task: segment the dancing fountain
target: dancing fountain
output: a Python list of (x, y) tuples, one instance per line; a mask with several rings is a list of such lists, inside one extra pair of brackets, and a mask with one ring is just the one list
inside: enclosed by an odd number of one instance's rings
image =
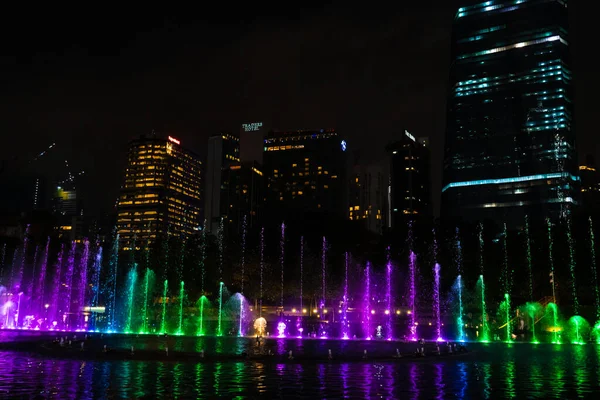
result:
[[(155, 265), (150, 262), (150, 243), (131, 245), (120, 252), (116, 233), (106, 260), (106, 270), (103, 270), (103, 248), (100, 243), (86, 240), (54, 243), (49, 239), (36, 242), (29, 235), (20, 247), (12, 248), (0, 243), (0, 279), (4, 286), (0, 290), (0, 327), (5, 328), (74, 331), (97, 331), (139, 334), (160, 333), (182, 335), (244, 336), (253, 322), (258, 334), (265, 334), (267, 323), (273, 323), (273, 336), (301, 338), (308, 337), (391, 341), (404, 335), (413, 341), (423, 337), (432, 341), (477, 339), (486, 343), (492, 339), (508, 342), (526, 339), (532, 343), (542, 342), (584, 344), (591, 338), (600, 342), (600, 293), (596, 269), (595, 240), (591, 219), (587, 228), (596, 323), (592, 326), (579, 314), (577, 291), (569, 284), (570, 291), (560, 299), (573, 300), (574, 312), (561, 323), (560, 312), (567, 313), (556, 301), (554, 235), (559, 246), (563, 243), (570, 276), (575, 274), (575, 249), (569, 220), (564, 221), (565, 233), (557, 229), (547, 219), (548, 263), (551, 286), (534, 285), (530, 223), (527, 217), (521, 236), (523, 274), (514, 283), (512, 263), (520, 265), (513, 253), (513, 236), (509, 247), (506, 226), (501, 237), (501, 247), (490, 246), (487, 250), (499, 248), (500, 260), (484, 260), (485, 246), (483, 227), (479, 227), (473, 246), (477, 251), (474, 265), (468, 264), (472, 259), (463, 260), (463, 244), (458, 228), (454, 233), (451, 259), (438, 252), (438, 238), (434, 231), (433, 258), (423, 257), (423, 261), (431, 260), (432, 282), (418, 281), (417, 251), (413, 242), (412, 221), (409, 231), (407, 260), (392, 261), (392, 247), (385, 247), (385, 264), (379, 265), (367, 259), (360, 262), (360, 284), (355, 285), (351, 280), (352, 253), (346, 252), (336, 267), (337, 257), (329, 258), (330, 244), (325, 236), (316, 250), (321, 258), (315, 263), (306, 263), (307, 242), (300, 236), (299, 275), (285, 270), (293, 261), (292, 253), (286, 253), (286, 241), (292, 234), (284, 222), (280, 226), (279, 243), (272, 260), (266, 260), (264, 227), (260, 231), (258, 272), (247, 256), (247, 221), (244, 216), (242, 223), (239, 264), (241, 276), (239, 293), (229, 295), (224, 277), (225, 249), (223, 219), (219, 224), (216, 256), (208, 265), (216, 265), (213, 283), (218, 281), (218, 293), (205, 292), (207, 249), (206, 229), (201, 232), (197, 262), (199, 282), (183, 272), (192, 259), (194, 241), (185, 242), (169, 251), (169, 241), (161, 241), (153, 251), (161, 258)], [(493, 284), (484, 274), (501, 265), (502, 302), (498, 306), (486, 301), (498, 297)], [(451, 274), (445, 263), (441, 266), (444, 259), (454, 260), (455, 266), (451, 291), (445, 292), (445, 276)], [(309, 274), (315, 275), (313, 304), (308, 308), (306, 284)], [(340, 280), (339, 293), (327, 288), (327, 273)], [(480, 272), (475, 286), (470, 281), (469, 268), (478, 265)], [(427, 288), (431, 296), (426, 302), (418, 287)], [(547, 295), (540, 300), (533, 301), (534, 289)], [(294, 301), (284, 313), (284, 301)], [(252, 280), (257, 278), (260, 286), (253, 287)], [(264, 291), (265, 285), (273, 285), (272, 290)], [(268, 270), (267, 265), (274, 265), (274, 271)]]

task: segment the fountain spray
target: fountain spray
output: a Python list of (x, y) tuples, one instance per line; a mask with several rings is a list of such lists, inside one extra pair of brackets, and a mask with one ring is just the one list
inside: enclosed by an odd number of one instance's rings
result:
[(480, 223), (478, 229), (478, 242), (479, 248), (478, 247), (479, 256), (480, 274), (479, 281), (480, 291), (481, 311), (482, 329), (481, 342), (487, 342), (490, 340), (489, 336), (489, 332), (487, 320), (486, 299), (485, 293), (484, 272), (484, 245), (483, 228), (483, 224)]
[(128, 273), (127, 286), (128, 287), (126, 300), (127, 318), (125, 326), (125, 333), (131, 333), (133, 326), (133, 320), (135, 304), (134, 305), (135, 293), (135, 287), (137, 283), (137, 264), (135, 262)]
[(410, 332), (410, 340), (415, 341), (418, 339), (417, 332), (416, 297), (416, 274), (417, 262), (416, 255), (414, 251), (412, 221), (409, 221), (408, 239), (409, 251), (409, 288), (410, 326), (409, 330)]
[(547, 305), (547, 309), (553, 313), (552, 319), (553, 317), (553, 343), (559, 344), (560, 342), (558, 335), (558, 312), (556, 302), (556, 290), (555, 275), (553, 253), (553, 241), (552, 226), (550, 218), (546, 218), (547, 231), (548, 237), (548, 262), (550, 269), (550, 273), (549, 273), (552, 290), (552, 294), (553, 302)]
[(179, 335), (183, 335), (183, 312), (184, 308), (185, 296), (183, 276), (183, 272), (185, 260), (186, 246), (186, 242), (184, 238), (182, 238), (181, 250), (179, 266), (178, 275), (180, 281), (179, 302), (179, 321), (177, 333)]
[(506, 308), (505, 313), (506, 318), (505, 322), (506, 332), (506, 341), (509, 342), (511, 341), (511, 323), (512, 321), (510, 317), (511, 311), (510, 295), (512, 287), (512, 271), (509, 265), (508, 255), (507, 236), (507, 225), (505, 222), (503, 225), (503, 270), (505, 275), (504, 278), (505, 296), (504, 294)]
[(595, 238), (592, 221), (591, 217), (588, 218), (589, 226), (590, 250), (591, 265), (593, 284), (595, 299), (596, 320), (600, 322), (600, 291), (598, 285), (597, 268), (596, 261)]
[(243, 311), (244, 313), (243, 306), (244, 278), (245, 270), (245, 259), (246, 243), (247, 221), (247, 216), (244, 214), (242, 222), (242, 242), (241, 263), (240, 261), (241, 267), (241, 279), (240, 302), (240, 308), (239, 313), (240, 311), (239, 321), (238, 336), (243, 336), (243, 317), (244, 319)]
[(284, 275), (285, 253), (285, 225), (283, 222), (281, 225), (280, 252), (280, 265), (281, 271), (280, 294), (280, 306), (283, 314), (283, 310), (284, 304), (283, 305), (284, 292)]
[(116, 331), (116, 309), (118, 266), (119, 243), (120, 239), (115, 227), (115, 233), (114, 240), (112, 246), (110, 258), (109, 263), (110, 270), (109, 277), (109, 281), (108, 285), (111, 286), (109, 290), (110, 318), (109, 321), (109, 331)]
[[(86, 238), (84, 241), (83, 253), (82, 253), (79, 265), (79, 271), (78, 294), (78, 309), (82, 311), (85, 306), (86, 294), (88, 286), (88, 273), (87, 273), (89, 257), (89, 242)], [(84, 330), (85, 324), (85, 316), (81, 313), (80, 318), (79, 328)]]
[(365, 268), (365, 279), (364, 302), (364, 318), (363, 322), (365, 325), (365, 336), (366, 340), (371, 340), (371, 307), (370, 279), (370, 275), (371, 267), (370, 262), (367, 262)]
[(73, 281), (74, 269), (76, 246), (76, 242), (72, 240), (70, 249), (68, 255), (67, 263), (67, 267), (63, 284), (64, 284), (64, 303), (63, 315), (64, 329), (69, 329), (69, 317), (71, 305), (72, 293)]
[(442, 341), (441, 332), (441, 322), (440, 299), (440, 265), (438, 262), (438, 246), (436, 232), (434, 227), (432, 232), (433, 236), (433, 244), (434, 266), (434, 272), (433, 309), (436, 320), (436, 335), (437, 333), (436, 341)]
[(463, 291), (462, 272), (463, 262), (462, 247), (459, 228), (457, 226), (455, 233), (455, 241), (457, 274), (458, 307), (458, 314), (456, 322), (458, 329), (458, 337), (459, 341), (464, 341), (464, 323), (463, 312), (464, 314), (463, 305)]
[(264, 236), (264, 228), (262, 226), (260, 236), (260, 281), (259, 304), (259, 318), (262, 318), (262, 314), (263, 290), (263, 286), (264, 264), (264, 249), (265, 245)]
[[(62, 267), (62, 263), (64, 254), (64, 244), (61, 243), (61, 247), (57, 257), (54, 270), (55, 270), (52, 282), (52, 290), (50, 298), (50, 304), (52, 308), (49, 318), (50, 323), (56, 321), (59, 311), (59, 302), (60, 280)], [(111, 318), (114, 318), (114, 311), (111, 310)]]
[(528, 270), (529, 286), (529, 299), (532, 303), (534, 301), (533, 294), (533, 281), (532, 260), (531, 243), (529, 221), (529, 217), (527, 214), (525, 217), (525, 227), (526, 249), (526, 258)]
[(37, 306), (38, 304), (38, 309), (41, 310), (44, 304), (44, 298), (46, 282), (47, 270), (47, 266), (49, 258), (50, 241), (50, 237), (48, 237), (47, 240), (41, 265), (40, 270), (40, 274), (38, 278), (36, 302)]
[(162, 333), (166, 333), (167, 331), (166, 318), (166, 309), (168, 298), (168, 281), (166, 278), (163, 283), (162, 303), (161, 318), (161, 325), (160, 332)]
[(325, 306), (326, 298), (326, 280), (327, 258), (327, 242), (325, 236), (323, 236), (322, 249), (322, 286), (321, 284), (322, 293), (321, 310), (323, 310)]
[(144, 277), (144, 282), (143, 284), (144, 288), (143, 295), (144, 297), (142, 307), (142, 326), (141, 333), (147, 333), (148, 311), (148, 303), (150, 287), (150, 273), (151, 271), (149, 267), (150, 263), (149, 250), (150, 252), (150, 244), (149, 239), (146, 244), (145, 255), (145, 261), (146, 269)]
[(576, 275), (576, 263), (574, 241), (572, 231), (572, 216), (570, 210), (567, 210), (566, 220), (567, 232), (567, 241), (569, 248), (569, 267), (571, 278), (571, 287), (573, 302), (573, 312), (576, 317), (579, 313), (579, 304), (577, 292)]
[(224, 220), (221, 216), (221, 218), (218, 230), (218, 237), (219, 259), (219, 302), (218, 319), (218, 323), (217, 336), (222, 336), (222, 318), (223, 286), (224, 284), (222, 274), (223, 276), (223, 267), (224, 245)]
[[(392, 292), (391, 288), (392, 286), (391, 277), (392, 273), (391, 250), (389, 245), (386, 250), (386, 305), (387, 309), (386, 310), (387, 315), (386, 326), (387, 339), (391, 341), (393, 337), (392, 326), (393, 311), (392, 308)], [(347, 278), (347, 266), (346, 268), (346, 280)]]
[(185, 298), (184, 281), (180, 281), (179, 302), (179, 324), (177, 333), (178, 335), (182, 335), (184, 334), (183, 329), (183, 312)]
[(302, 320), (303, 306), (303, 276), (304, 254), (304, 238), (305, 237), (301, 236), (300, 241), (300, 300), (300, 310), (301, 316), (299, 319), (298, 331), (299, 331), (301, 336), (303, 329), (301, 322)]
[(205, 334), (204, 329), (204, 304), (207, 300), (205, 293), (205, 272), (206, 250), (206, 239), (207, 221), (205, 218), (204, 222), (201, 237), (200, 251), (201, 251), (200, 261), (201, 277), (201, 296), (199, 300), (199, 309), (200, 313), (199, 318), (199, 323), (197, 333), (198, 336), (202, 336)]
[(350, 332), (349, 331), (349, 323), (347, 315), (348, 307), (348, 276), (349, 258), (349, 254), (347, 251), (345, 254), (345, 268), (344, 291), (343, 299), (342, 318), (342, 339), (349, 339)]

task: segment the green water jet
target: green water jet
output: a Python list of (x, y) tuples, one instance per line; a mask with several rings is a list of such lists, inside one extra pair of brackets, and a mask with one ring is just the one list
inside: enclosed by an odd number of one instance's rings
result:
[(148, 268), (146, 270), (144, 280), (144, 298), (142, 306), (142, 314), (143, 318), (142, 329), (140, 333), (148, 333), (148, 313), (150, 293), (152, 289), (154, 280), (154, 272)]
[(480, 275), (477, 285), (478, 287), (478, 291), (480, 295), (481, 313), (481, 332), (480, 341), (485, 342), (489, 342), (490, 338), (489, 337), (489, 328), (487, 322), (487, 316), (485, 296), (485, 287), (483, 275)]
[(588, 338), (590, 333), (590, 324), (582, 317), (577, 315), (570, 318), (567, 323), (567, 331), (566, 333), (569, 340), (572, 344), (586, 344)]
[(217, 336), (222, 336), (222, 309), (223, 293), (223, 289), (224, 283), (220, 281), (219, 290), (219, 302), (218, 319), (218, 323)]
[(162, 303), (161, 322), (160, 333), (166, 333), (167, 328), (166, 323), (166, 309), (168, 297), (167, 298), (168, 292), (168, 280), (165, 280), (163, 286)]
[(206, 311), (210, 305), (210, 304), (207, 297), (203, 295), (198, 299), (197, 305), (199, 309), (199, 315), (198, 326), (196, 334), (198, 336), (204, 336), (205, 334), (204, 316)]
[(179, 335), (183, 335), (183, 313), (185, 294), (184, 286), (184, 282), (182, 281), (180, 282), (179, 303), (179, 320), (177, 334)]
[(128, 288), (126, 305), (127, 313), (127, 318), (125, 326), (125, 332), (129, 334), (132, 330), (135, 302), (135, 288), (137, 281), (137, 266), (135, 262), (128, 274)]

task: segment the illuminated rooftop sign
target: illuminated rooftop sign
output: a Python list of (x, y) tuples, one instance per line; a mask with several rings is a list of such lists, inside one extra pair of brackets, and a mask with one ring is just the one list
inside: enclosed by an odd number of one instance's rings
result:
[(174, 138), (170, 136), (168, 136), (168, 140), (178, 145), (180, 145), (180, 141), (179, 140)]
[(341, 144), (342, 151), (346, 151), (347, 147), (347, 144), (345, 140), (343, 140), (342, 139)]
[(405, 135), (413, 141), (416, 142), (416, 138), (406, 130), (405, 131)]
[(263, 125), (263, 123), (261, 122), (256, 122), (252, 123), (242, 124), (242, 127), (246, 133), (247, 132), (258, 131)]

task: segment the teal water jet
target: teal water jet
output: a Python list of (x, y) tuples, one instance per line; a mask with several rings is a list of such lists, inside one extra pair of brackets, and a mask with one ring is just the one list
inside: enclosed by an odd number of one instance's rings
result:
[(459, 341), (464, 341), (464, 324), (463, 313), (462, 292), (463, 288), (462, 279), (461, 275), (458, 275), (455, 284), (455, 292), (457, 296), (458, 300), (458, 307), (456, 311), (456, 315), (457, 335)]

